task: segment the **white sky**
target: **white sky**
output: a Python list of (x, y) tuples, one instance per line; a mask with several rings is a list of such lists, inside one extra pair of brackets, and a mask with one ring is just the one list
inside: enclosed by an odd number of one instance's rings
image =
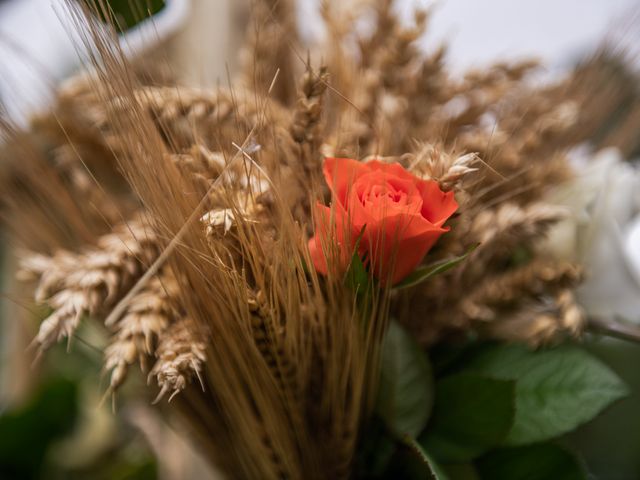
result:
[[(567, 65), (577, 55), (594, 47), (610, 32), (618, 36), (623, 31), (629, 45), (640, 46), (640, 0), (439, 0), (425, 43), (425, 48), (432, 48), (445, 39), (449, 45), (449, 61), (454, 70), (461, 71), (471, 66), (478, 66), (496, 59), (533, 55), (541, 57), (552, 67)], [(46, 103), (52, 85), (71, 71), (77, 63), (77, 55), (59, 17), (63, 0), (14, 0), (0, 4), (0, 95), (13, 113), (24, 113)], [(318, 0), (299, 0), (302, 5), (300, 13), (306, 27), (313, 27)], [(434, 0), (400, 0), (405, 13), (412, 11), (415, 5), (432, 5)], [(213, 2), (219, 0), (191, 0), (195, 2)], [(635, 13), (635, 23), (631, 20)]]
[[(540, 56), (551, 66), (559, 66), (595, 46), (609, 34), (618, 35), (623, 31), (627, 41), (632, 38), (640, 39), (640, 22), (637, 14), (640, 9), (640, 0), (440, 0), (436, 5), (436, 12), (431, 23), (427, 43), (446, 39), (450, 44), (450, 60), (454, 68), (459, 69), (489, 62), (496, 59), (530, 55)], [(435, 2), (426, 0), (406, 1), (408, 9), (411, 4), (428, 5)], [(636, 14), (636, 20), (633, 24), (629, 20), (632, 14)]]

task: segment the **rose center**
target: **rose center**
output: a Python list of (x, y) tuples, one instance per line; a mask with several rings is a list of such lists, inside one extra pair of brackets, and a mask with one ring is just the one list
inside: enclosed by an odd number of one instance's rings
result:
[(378, 204), (391, 202), (400, 205), (406, 205), (407, 201), (407, 193), (404, 191), (396, 189), (389, 183), (385, 182), (380, 184), (367, 185), (364, 190), (360, 192), (359, 198), (363, 205), (367, 205), (372, 206)]

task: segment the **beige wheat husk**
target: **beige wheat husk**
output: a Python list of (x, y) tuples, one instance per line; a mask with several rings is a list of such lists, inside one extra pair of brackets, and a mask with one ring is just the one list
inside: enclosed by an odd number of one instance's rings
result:
[[(427, 56), (416, 47), (430, 16), (419, 11), (413, 25), (404, 25), (394, 16), (393, 1), (363, 2), (345, 13), (334, 2), (323, 2), (322, 13), (329, 35), (327, 44), (307, 46), (312, 55), (301, 54), (291, 2), (254, 1), (241, 80), (228, 88), (200, 90), (170, 84), (152, 85), (123, 58), (110, 32), (88, 20), (83, 11), (73, 8), (79, 30), (94, 49), (94, 72), (65, 85), (52, 111), (37, 118), (28, 133), (10, 132), (12, 141), (4, 152), (14, 160), (5, 175), (9, 191), (2, 212), (24, 247), (43, 253), (25, 256), (23, 272), (38, 282), (37, 298), (53, 307), (35, 342), (42, 349), (72, 334), (84, 316), (105, 321), (112, 335), (104, 366), (112, 372), (109, 393), (115, 392), (135, 363), (157, 384), (158, 399), (170, 399), (210, 458), (232, 478), (344, 478), (351, 475), (357, 441), (374, 402), (380, 341), (390, 315), (399, 320), (424, 346), (471, 333), (537, 345), (583, 333), (584, 318), (571, 293), (583, 274), (577, 265), (552, 263), (538, 247), (547, 229), (566, 213), (546, 203), (547, 192), (572, 177), (563, 152), (590, 134), (580, 129), (582, 93), (570, 95), (581, 73), (550, 87), (534, 88), (525, 79), (536, 63), (499, 64), (455, 80), (445, 71), (444, 47)], [(313, 270), (305, 245), (312, 232), (312, 204), (330, 199), (320, 171), (324, 155), (397, 161), (418, 176), (437, 180), (444, 190), (453, 190), (461, 207), (426, 262), (461, 254), (480, 244), (460, 268), (404, 292), (375, 295), (366, 319), (356, 310), (354, 292), (344, 287), (340, 276), (319, 277)], [(353, 39), (357, 16), (372, 8), (377, 20), (371, 35)]]

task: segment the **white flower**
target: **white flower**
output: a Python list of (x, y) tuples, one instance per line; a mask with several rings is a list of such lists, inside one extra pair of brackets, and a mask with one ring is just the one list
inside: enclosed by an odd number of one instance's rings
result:
[(640, 324), (640, 170), (623, 160), (617, 149), (610, 148), (600, 151), (591, 158), (587, 149), (582, 147), (572, 152), (572, 158), (576, 171), (576, 179), (554, 193), (555, 201), (571, 209), (572, 215), (552, 229), (546, 246), (556, 257), (580, 262), (587, 270), (587, 279), (577, 292), (578, 300), (590, 315), (613, 317), (619, 316)]
[(201, 222), (207, 226), (207, 235), (213, 235), (216, 227), (222, 226), (225, 234), (229, 231), (236, 221), (235, 215), (231, 209), (215, 209), (217, 210), (212, 210), (204, 214), (200, 219)]

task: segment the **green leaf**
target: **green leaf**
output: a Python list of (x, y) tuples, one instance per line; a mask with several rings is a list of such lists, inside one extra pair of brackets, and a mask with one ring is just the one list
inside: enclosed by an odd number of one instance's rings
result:
[[(100, 19), (105, 23), (109, 23), (108, 18), (111, 13), (114, 15), (116, 22), (116, 27), (119, 33), (123, 33), (147, 18), (160, 12), (165, 6), (165, 0), (146, 0), (140, 3), (145, 6), (141, 9), (132, 7), (132, 0), (110, 0), (105, 4), (108, 4), (109, 14), (105, 15), (101, 8), (99, 3), (94, 0), (85, 0), (85, 2), (90, 8), (93, 13), (97, 14)], [(97, 12), (94, 8), (95, 4), (98, 4)]]
[(346, 276), (345, 283), (348, 286), (352, 289), (359, 292), (363, 292), (367, 290), (370, 282), (370, 277), (362, 261), (358, 255), (354, 253)]
[(551, 479), (572, 480), (585, 480), (587, 477), (581, 464), (573, 454), (556, 445), (548, 443), (544, 443), (524, 447), (508, 448), (493, 451), (476, 462), (476, 466), (482, 480), (547, 480)]
[(460, 463), (469, 461), (479, 456), (500, 443), (511, 430), (515, 414), (515, 382), (510, 380), (498, 380), (471, 373), (460, 373), (445, 378), (437, 382), (435, 390), (436, 394), (432, 422), (426, 432), (420, 438), (420, 443), (432, 453), (439, 461)]
[(464, 463), (462, 464), (451, 464), (443, 465), (443, 469), (445, 473), (449, 480), (482, 480), (478, 473), (473, 463)]
[(516, 380), (516, 411), (514, 425), (505, 440), (504, 445), (522, 445), (547, 440), (567, 432), (592, 419), (610, 404), (628, 394), (628, 389), (612, 370), (584, 350), (571, 346), (564, 346), (550, 350), (534, 352), (519, 346), (506, 346), (502, 345), (483, 350), (468, 364), (470, 369), (497, 379), (508, 380)]
[(418, 480), (447, 480), (447, 476), (443, 470), (414, 438), (406, 435), (401, 439), (402, 443), (412, 455), (414, 461), (405, 462), (404, 468), (406, 476)]
[(395, 289), (402, 289), (412, 287), (417, 285), (436, 275), (443, 273), (457, 266), (469, 256), (477, 247), (477, 244), (468, 250), (464, 255), (449, 259), (445, 259), (423, 267), (419, 267), (406, 277), (401, 282), (394, 286)]
[(374, 416), (366, 425), (358, 449), (356, 460), (356, 478), (380, 478), (386, 471), (393, 456), (397, 449), (397, 440), (389, 432), (380, 418)]
[(0, 478), (40, 478), (42, 466), (45, 460), (47, 452), (52, 444), (71, 431), (78, 415), (77, 386), (68, 379), (57, 377), (40, 386), (34, 397), (18, 409), (13, 411), (5, 411), (0, 417)]
[(379, 415), (391, 431), (398, 436), (406, 434), (415, 437), (423, 430), (427, 423), (431, 411), (433, 399), (432, 386), (432, 372), (428, 358), (412, 337), (401, 327), (396, 322), (391, 322), (384, 341), (381, 362), (381, 373), (378, 399), (376, 408)]
[(369, 290), (371, 283), (371, 278), (365, 267), (363, 262), (359, 255), (359, 246), (366, 227), (366, 224), (360, 232), (356, 240), (350, 264), (345, 276), (345, 285), (359, 293), (363, 293)]

